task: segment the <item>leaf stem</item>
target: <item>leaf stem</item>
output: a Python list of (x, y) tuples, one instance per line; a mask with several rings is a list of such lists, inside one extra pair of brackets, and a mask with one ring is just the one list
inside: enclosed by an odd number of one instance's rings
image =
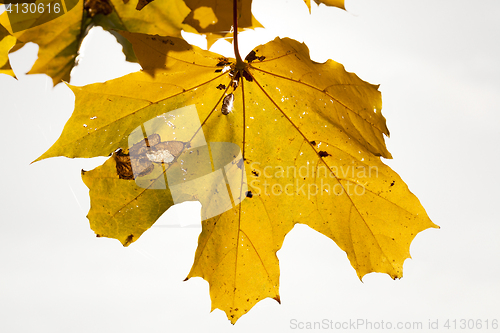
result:
[(237, 1), (239, 0), (233, 0), (233, 39), (234, 51), (236, 59), (236, 67), (237, 69), (242, 68), (244, 68), (244, 63), (239, 53), (238, 44), (238, 20)]

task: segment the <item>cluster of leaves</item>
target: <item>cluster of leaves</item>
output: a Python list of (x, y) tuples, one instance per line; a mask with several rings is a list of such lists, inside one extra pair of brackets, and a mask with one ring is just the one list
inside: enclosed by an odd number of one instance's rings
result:
[[(76, 97), (75, 109), (57, 142), (36, 160), (59, 156), (87, 158), (98, 156), (111, 156), (104, 164), (91, 171), (82, 171), (83, 180), (90, 190), (91, 208), (88, 215), (91, 227), (98, 236), (117, 238), (125, 247), (137, 240), (174, 203), (195, 199), (202, 203), (202, 230), (192, 269), (186, 278), (201, 277), (209, 282), (213, 309), (223, 309), (233, 324), (261, 300), (268, 297), (279, 300), (279, 268), (276, 253), (281, 247), (287, 233), (298, 223), (305, 224), (332, 239), (346, 253), (359, 278), (370, 272), (383, 272), (395, 279), (402, 277), (403, 262), (409, 257), (409, 245), (420, 231), (437, 226), (430, 221), (424, 209), (399, 176), (381, 161), (380, 157), (391, 158), (383, 139), (390, 134), (381, 111), (381, 96), (377, 86), (363, 81), (332, 60), (322, 63), (313, 62), (305, 45), (288, 38), (275, 40), (257, 47), (242, 61), (236, 51), (235, 60), (189, 45), (180, 35), (181, 30), (205, 34), (210, 45), (219, 38), (230, 38), (233, 19), (233, 0), (139, 0), (80, 0), (64, 15), (19, 32), (12, 32), (6, 12), (0, 18), (0, 73), (13, 75), (6, 54), (32, 41), (40, 45), (38, 59), (29, 73), (46, 73), (56, 83), (69, 79), (81, 42), (92, 26), (100, 26), (112, 33), (122, 45), (128, 60), (138, 61), (144, 70), (111, 81), (79, 87), (70, 86)], [(189, 109), (193, 104), (198, 119), (178, 120), (177, 126), (194, 126), (193, 130), (167, 130), (147, 124), (151, 119), (165, 117), (166, 112)], [(238, 30), (261, 26), (251, 13), (251, 0), (240, 0), (238, 4)], [(234, 160), (216, 157), (216, 142), (235, 144)], [(208, 175), (221, 168), (225, 169), (222, 188)], [(205, 154), (210, 162), (207, 170), (196, 160), (187, 163), (191, 156)], [(343, 8), (343, 0), (314, 0), (328, 5)], [(230, 193), (226, 200), (218, 201), (223, 190)], [(200, 179), (193, 188), (186, 180)], [(181, 119), (184, 113), (180, 112), (170, 119)]]

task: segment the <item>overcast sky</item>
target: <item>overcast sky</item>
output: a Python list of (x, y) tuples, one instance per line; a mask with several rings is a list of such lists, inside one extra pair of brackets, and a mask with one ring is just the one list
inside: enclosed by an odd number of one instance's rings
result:
[[(85, 217), (90, 206), (87, 189), (81, 180), (80, 169), (88, 170), (102, 163), (103, 157), (89, 160), (56, 158), (30, 164), (56, 141), (73, 110), (74, 96), (64, 83), (52, 88), (50, 79), (44, 75), (23, 75), (36, 60), (37, 46), (31, 44), (11, 55), (11, 62), (19, 80), (0, 74), (1, 141), (4, 147), (1, 166), (2, 182), (0, 220), (0, 332), (7, 332), (215, 332), (298, 331), (294, 323), (326, 320), (341, 323), (366, 319), (374, 323), (422, 322), (424, 333), (431, 322), (438, 320), (440, 331), (447, 331), (443, 325), (449, 320), (450, 332), (459, 330), (463, 318), (470, 329), (481, 319), (482, 331), (495, 320), (500, 320), (500, 286), (498, 279), (500, 260), (500, 219), (496, 209), (499, 205), (500, 125), (499, 105), (500, 85), (500, 1), (410, 1), (346, 0), (347, 12), (314, 5), (311, 17), (301, 0), (273, 0), (274, 9), (264, 0), (254, 0), (255, 17), (268, 29), (241, 33), (241, 55), (277, 36), (294, 38), (308, 44), (313, 60), (322, 61), (331, 58), (370, 83), (381, 84), (384, 114), (391, 132), (387, 145), (395, 159), (386, 162), (399, 174), (421, 201), (431, 219), (442, 228), (423, 231), (411, 245), (412, 259), (405, 262), (403, 279), (395, 281), (383, 274), (369, 274), (360, 282), (345, 255), (331, 240), (303, 225), (297, 225), (287, 236), (279, 254), (281, 273), (280, 285), (281, 305), (270, 299), (261, 301), (233, 327), (220, 309), (210, 313), (210, 300), (207, 283), (198, 277), (183, 283), (191, 267), (200, 230), (199, 203), (175, 205), (134, 244), (124, 249), (117, 240), (95, 237)], [(114, 78), (140, 69), (139, 65), (126, 63), (119, 47), (107, 33), (95, 29), (85, 42), (80, 64), (72, 73), (72, 85), (82, 85)], [(230, 43), (218, 42), (212, 50), (232, 57)]]

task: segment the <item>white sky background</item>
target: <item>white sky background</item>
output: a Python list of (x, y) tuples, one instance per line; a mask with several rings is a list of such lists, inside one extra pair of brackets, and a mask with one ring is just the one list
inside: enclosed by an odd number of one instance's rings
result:
[[(500, 260), (499, 176), (500, 110), (500, 1), (345, 1), (349, 12), (313, 6), (312, 17), (301, 0), (272, 0), (277, 8), (269, 9), (268, 0), (254, 0), (254, 14), (267, 30), (241, 33), (241, 55), (245, 55), (255, 46), (280, 35), (306, 42), (315, 61), (336, 60), (368, 82), (381, 84), (383, 110), (392, 136), (386, 141), (394, 159), (386, 162), (399, 174), (421, 201), (431, 218), (441, 229), (423, 231), (410, 246), (413, 259), (405, 261), (403, 279), (394, 281), (384, 274), (368, 274), (361, 283), (345, 255), (331, 240), (303, 225), (297, 225), (286, 238), (282, 249), (278, 253), (281, 271), (280, 287), (281, 305), (270, 299), (261, 301), (233, 327), (219, 309), (211, 313), (208, 283), (198, 277), (183, 283), (192, 264), (200, 227), (199, 204), (185, 204), (172, 207), (148, 232), (126, 249), (116, 240), (95, 237), (85, 217), (89, 208), (88, 190), (81, 180), (80, 171), (102, 164), (103, 158), (93, 160), (54, 158), (29, 165), (55, 142), (73, 110), (74, 98), (69, 88), (61, 84), (52, 89), (50, 79), (44, 75), (24, 76), (36, 58), (37, 47), (31, 44), (11, 55), (11, 62), (19, 80), (0, 74), (1, 141), (3, 145), (0, 223), (0, 332), (248, 332), (276, 332), (297, 331), (290, 328), (290, 320), (307, 321), (331, 320), (340, 322), (361, 319), (389, 322), (421, 321), (426, 329), (429, 321), (438, 319), (441, 330), (446, 319), (476, 319), (487, 320), (500, 319), (500, 286), (498, 279)], [(126, 64), (120, 48), (107, 33), (94, 31), (86, 42), (80, 64), (73, 72), (72, 84), (81, 85), (113, 78), (139, 69), (138, 65)], [(230, 44), (217, 43), (212, 50), (232, 56)]]

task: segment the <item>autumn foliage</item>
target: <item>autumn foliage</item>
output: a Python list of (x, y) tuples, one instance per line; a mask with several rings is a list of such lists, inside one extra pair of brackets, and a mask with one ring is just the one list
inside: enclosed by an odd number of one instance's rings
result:
[[(233, 12), (233, 0), (158, 0), (152, 1), (89, 0), (76, 2), (64, 14), (49, 20), (40, 14), (26, 30), (14, 31), (7, 11), (0, 16), (0, 73), (14, 76), (8, 61), (8, 53), (31, 41), (40, 45), (38, 59), (30, 72), (48, 74), (55, 84), (69, 80), (81, 43), (92, 26), (101, 26), (116, 37), (129, 61), (138, 61), (143, 70), (110, 81), (81, 87), (69, 86), (76, 96), (75, 108), (60, 137), (37, 161), (51, 157), (88, 158), (98, 156), (110, 156), (104, 164), (92, 170), (82, 172), (82, 179), (90, 191), (91, 208), (87, 216), (97, 236), (115, 238), (126, 246), (136, 241), (172, 205), (186, 201), (202, 202), (202, 230), (191, 270), (186, 278), (201, 277), (209, 282), (212, 307), (222, 309), (233, 324), (262, 299), (269, 297), (279, 301), (279, 265), (276, 253), (282, 246), (285, 237), (297, 223), (305, 224), (330, 238), (345, 252), (359, 278), (370, 272), (388, 273), (394, 279), (402, 277), (404, 260), (410, 257), (409, 245), (419, 232), (434, 226), (420, 203), (397, 174), (380, 160), (391, 157), (384, 140), (389, 133), (381, 111), (382, 101), (378, 86), (365, 82), (332, 59), (320, 64), (311, 60), (307, 46), (292, 39), (280, 38), (256, 47), (245, 58), (240, 56), (235, 42), (235, 58), (227, 58), (189, 44), (181, 38), (181, 30), (207, 35), (209, 46), (219, 39), (238, 37), (230, 30), (237, 24), (237, 30), (261, 27), (251, 12), (251, 0), (236, 1), (236, 21)], [(330, 6), (345, 7), (342, 0), (316, 1)], [(52, 4), (43, 0), (36, 3)]]

